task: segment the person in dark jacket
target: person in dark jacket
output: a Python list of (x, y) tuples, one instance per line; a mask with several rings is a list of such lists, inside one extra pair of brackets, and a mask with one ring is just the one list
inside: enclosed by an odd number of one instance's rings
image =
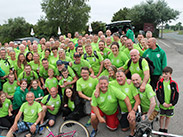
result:
[(85, 115), (84, 110), (84, 104), (82, 100), (83, 99), (80, 99), (76, 93), (71, 87), (67, 87), (64, 92), (64, 100), (63, 115), (63, 119), (66, 120), (78, 120), (84, 116)]
[[(179, 92), (178, 85), (173, 79), (172, 81), (171, 75), (173, 70), (172, 69), (172, 68), (167, 66), (163, 69), (162, 80), (161, 78), (157, 84), (156, 92), (158, 101), (159, 101), (160, 105), (159, 104), (160, 110), (160, 127), (159, 131), (167, 133), (168, 131), (168, 127), (170, 120), (170, 119), (174, 114), (174, 108), (178, 101), (179, 96)], [(165, 124), (164, 128), (163, 129), (164, 122)]]

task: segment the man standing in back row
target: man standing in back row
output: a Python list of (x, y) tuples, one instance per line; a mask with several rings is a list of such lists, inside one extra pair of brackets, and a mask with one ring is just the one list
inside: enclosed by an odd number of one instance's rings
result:
[(159, 79), (162, 74), (163, 69), (167, 66), (167, 59), (165, 51), (162, 49), (160, 47), (156, 42), (156, 39), (154, 38), (150, 38), (149, 40), (148, 38), (148, 42), (147, 44), (149, 47), (149, 49), (148, 49), (144, 52), (143, 57), (149, 57), (150, 60), (152, 60), (155, 67), (153, 75), (151, 77), (151, 81), (150, 83), (154, 91), (156, 87), (156, 85)]

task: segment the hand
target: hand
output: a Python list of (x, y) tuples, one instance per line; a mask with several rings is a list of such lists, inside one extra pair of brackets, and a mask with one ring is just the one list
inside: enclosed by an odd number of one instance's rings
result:
[(69, 66), (71, 67), (72, 66), (72, 62), (69, 62)]
[(11, 117), (13, 115), (10, 111), (9, 116)]
[(50, 106), (47, 108), (50, 109), (52, 112), (54, 109), (54, 107)]
[(96, 88), (94, 95), (97, 99), (98, 98), (100, 94), (99, 90)]
[(14, 123), (12, 127), (11, 127), (14, 132), (17, 130), (18, 130), (18, 128), (17, 123)]
[(145, 114), (141, 116), (142, 120), (146, 120), (148, 118), (147, 115), (145, 115)]
[(133, 111), (130, 111), (127, 117), (127, 118), (129, 121), (130, 122), (135, 121), (135, 117), (136, 119), (135, 115), (135, 111), (131, 110)]
[(140, 87), (140, 92), (144, 92), (145, 90), (145, 86), (147, 85), (143, 82)]
[(89, 75), (93, 78), (95, 78), (97, 77), (93, 74)]
[(163, 106), (167, 108), (169, 107), (169, 104), (165, 103), (163, 103)]
[(42, 89), (45, 89), (45, 84), (43, 84)]
[(88, 101), (91, 101), (93, 99), (90, 97), (89, 96)]
[(102, 117), (100, 117), (99, 120), (100, 123), (106, 123), (105, 119)]
[(111, 52), (109, 50), (107, 54), (109, 55)]
[(59, 75), (58, 80), (61, 80), (62, 78), (62, 76), (60, 76)]
[(30, 128), (31, 133), (34, 133), (36, 130), (36, 125), (34, 123)]
[(65, 104), (64, 107), (67, 107), (69, 105)]
[(129, 79), (126, 80), (128, 84), (129, 86), (131, 84), (131, 80)]
[(102, 52), (99, 53), (102, 55), (104, 55), (104, 53)]

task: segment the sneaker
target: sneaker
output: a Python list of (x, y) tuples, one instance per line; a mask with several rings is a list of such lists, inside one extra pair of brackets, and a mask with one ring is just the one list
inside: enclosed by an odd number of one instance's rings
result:
[[(159, 131), (161, 132), (165, 132), (163, 131), (165, 130), (160, 128)], [(158, 135), (158, 137), (163, 137), (160, 135)]]
[(43, 133), (44, 127), (40, 127), (42, 128), (39, 128), (39, 134), (42, 135)]
[(97, 130), (95, 130), (93, 129), (90, 135), (90, 137), (95, 137), (97, 134)]
[(88, 121), (85, 125), (85, 127), (88, 128), (91, 124), (91, 119), (90, 117)]

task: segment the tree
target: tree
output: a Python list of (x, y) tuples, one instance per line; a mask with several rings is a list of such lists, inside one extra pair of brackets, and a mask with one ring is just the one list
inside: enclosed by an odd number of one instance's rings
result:
[(119, 10), (118, 12), (114, 13), (114, 14), (111, 21), (114, 22), (115, 21), (128, 20), (129, 18), (127, 16), (128, 12), (129, 14), (130, 9), (125, 7), (124, 8)]
[(31, 24), (27, 23), (23, 17), (19, 17), (12, 19), (13, 18), (8, 19), (8, 21), (0, 27), (0, 41), (3, 43), (11, 41), (17, 38), (26, 37), (26, 36), (30, 36), (30, 30), (32, 26)]
[(69, 32), (75, 33), (73, 32), (77, 31), (82, 32), (86, 27), (86, 23), (88, 22), (89, 16), (90, 8), (86, 3), (87, 0), (43, 0), (42, 4), (41, 4), (43, 12), (45, 12), (46, 16), (47, 24), (47, 28), (49, 28), (50, 34), (52, 36), (56, 36), (57, 34), (57, 29), (59, 25), (61, 28), (62, 33), (65, 34)]

